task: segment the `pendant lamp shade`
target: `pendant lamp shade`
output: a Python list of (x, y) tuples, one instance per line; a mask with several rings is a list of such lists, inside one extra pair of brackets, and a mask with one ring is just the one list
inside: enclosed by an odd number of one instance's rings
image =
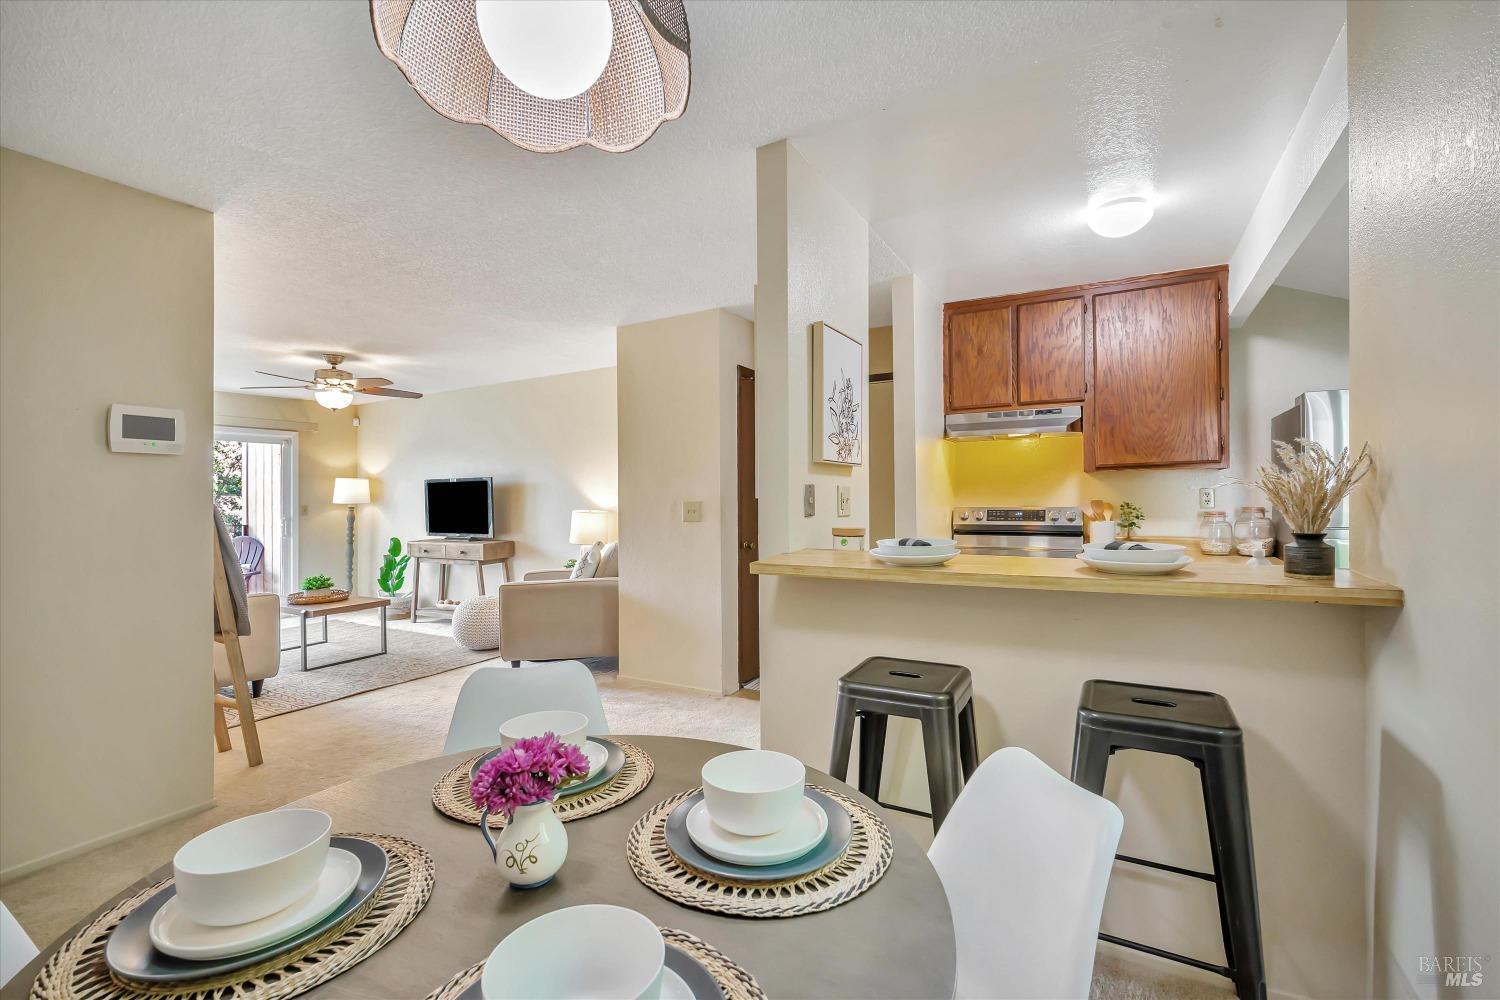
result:
[[(537, 152), (556, 152), (587, 144), (609, 152), (625, 152), (645, 142), (662, 122), (679, 118), (687, 105), (690, 71), (688, 26), (682, 0), (607, 0), (613, 38), (602, 70), (587, 88), (574, 96), (556, 100), (525, 91), (498, 69), (487, 42), (505, 57), (504, 37), (495, 37), (499, 26), (530, 23), (524, 18), (486, 17), (486, 39), (472, 0), (369, 0), (378, 49), (399, 68), (419, 95), (437, 112), (455, 121), (486, 126), (520, 147)], [(509, 3), (515, 0), (479, 0), (483, 3)]]

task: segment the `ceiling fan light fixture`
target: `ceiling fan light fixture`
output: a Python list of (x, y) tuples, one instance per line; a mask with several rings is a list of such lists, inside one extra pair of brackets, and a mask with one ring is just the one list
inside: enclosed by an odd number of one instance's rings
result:
[(644, 143), (662, 123), (682, 116), (687, 104), (690, 79), (690, 42), (683, 0), (456, 0), (414, 3), (410, 0), (369, 0), (376, 46), (404, 75), (421, 98), (438, 113), (457, 122), (484, 125), (520, 147), (537, 152), (556, 152), (587, 144), (608, 152), (625, 152)]
[(1154, 213), (1154, 206), (1150, 198), (1140, 195), (1133, 195), (1103, 201), (1089, 207), (1087, 217), (1089, 228), (1097, 235), (1108, 238), (1120, 238), (1139, 231), (1150, 221)]
[(335, 411), (345, 408), (352, 404), (354, 396), (353, 391), (344, 386), (329, 386), (325, 385), (317, 389), (314, 393), (314, 398), (319, 405)]

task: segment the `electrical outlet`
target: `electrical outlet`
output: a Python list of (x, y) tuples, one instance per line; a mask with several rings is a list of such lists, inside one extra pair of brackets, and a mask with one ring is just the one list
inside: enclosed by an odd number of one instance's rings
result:
[(803, 516), (809, 518), (815, 516), (815, 488), (814, 484), (809, 483), (804, 485), (803, 496)]
[(682, 521), (685, 523), (701, 523), (703, 514), (702, 507), (702, 501), (698, 500), (684, 500), (682, 506)]
[(847, 517), (851, 516), (851, 496), (850, 487), (846, 485), (838, 485), (836, 489), (836, 513), (838, 517)]
[(1211, 510), (1215, 508), (1215, 489), (1211, 487), (1198, 488), (1198, 506), (1200, 510)]

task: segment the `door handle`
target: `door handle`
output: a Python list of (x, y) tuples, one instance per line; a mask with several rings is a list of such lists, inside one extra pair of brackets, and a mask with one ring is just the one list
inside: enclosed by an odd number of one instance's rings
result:
[(755, 547), (755, 542), (744, 542), (740, 544), (742, 549), (748, 551), (753, 551)]

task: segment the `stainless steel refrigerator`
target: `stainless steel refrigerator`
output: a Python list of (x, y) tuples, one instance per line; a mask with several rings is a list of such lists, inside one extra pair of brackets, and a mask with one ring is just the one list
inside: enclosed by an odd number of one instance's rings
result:
[[(1299, 438), (1316, 441), (1335, 457), (1349, 445), (1349, 393), (1346, 388), (1303, 393), (1296, 398), (1292, 408), (1274, 417), (1271, 422), (1272, 440), (1292, 443)], [(1327, 542), (1336, 548), (1337, 568), (1347, 568), (1349, 559), (1349, 503), (1347, 498), (1335, 511), (1327, 530)], [(1291, 540), (1291, 530), (1277, 511), (1274, 516), (1278, 541), (1283, 545)]]

